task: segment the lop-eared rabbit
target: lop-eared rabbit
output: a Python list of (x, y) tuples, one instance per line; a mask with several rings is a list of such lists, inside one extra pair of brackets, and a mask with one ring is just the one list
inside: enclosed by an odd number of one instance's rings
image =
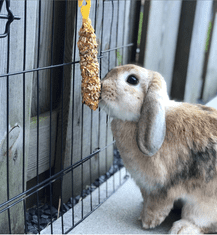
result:
[(130, 64), (116, 67), (109, 72), (102, 81), (102, 87), (100, 107), (106, 111), (109, 116), (113, 118), (111, 125), (114, 137), (125, 166), (140, 189), (143, 197), (144, 203), (140, 218), (144, 229), (154, 228), (162, 223), (173, 207), (175, 201), (181, 199), (184, 204), (182, 210), (181, 219), (174, 223), (170, 231), (175, 234), (186, 233), (206, 233), (217, 232), (217, 168), (216, 164), (217, 150), (217, 111), (213, 108), (202, 105), (197, 105), (181, 102), (176, 102), (169, 99), (166, 86), (164, 79), (160, 74), (135, 65)]

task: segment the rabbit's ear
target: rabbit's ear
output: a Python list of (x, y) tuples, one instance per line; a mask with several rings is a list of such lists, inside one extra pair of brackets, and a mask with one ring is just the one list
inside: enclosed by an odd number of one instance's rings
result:
[(137, 143), (139, 148), (145, 155), (152, 156), (158, 151), (163, 143), (165, 137), (166, 131), (165, 108), (164, 104), (165, 99), (169, 99), (165, 87), (165, 83), (163, 79), (160, 74), (153, 72), (153, 78), (148, 88), (147, 94), (144, 100), (143, 106), (142, 106), (140, 118), (138, 124)]

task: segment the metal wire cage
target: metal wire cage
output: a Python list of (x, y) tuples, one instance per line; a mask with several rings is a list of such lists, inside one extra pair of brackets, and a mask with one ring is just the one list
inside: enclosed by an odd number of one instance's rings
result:
[[(78, 31), (81, 26), (81, 16), (77, 1), (73, 0), (56, 1), (26, 0), (0, 0), (0, 49), (1, 53), (0, 64), (0, 170), (1, 177), (0, 181), (0, 233), (38, 233), (49, 224), (47, 233), (56, 233), (60, 231), (65, 234), (71, 230), (104, 202), (125, 181), (126, 172), (120, 170), (121, 166), (118, 152), (115, 148), (110, 126), (111, 119), (100, 109), (94, 112), (81, 103), (81, 80), (78, 48), (77, 50)], [(136, 9), (141, 1), (127, 0), (93, 0), (90, 15), (98, 41), (98, 58), (100, 65), (100, 75), (102, 79), (110, 69), (117, 65), (125, 64), (133, 60), (137, 35), (135, 27), (138, 16)], [(41, 225), (44, 218), (44, 226)]]

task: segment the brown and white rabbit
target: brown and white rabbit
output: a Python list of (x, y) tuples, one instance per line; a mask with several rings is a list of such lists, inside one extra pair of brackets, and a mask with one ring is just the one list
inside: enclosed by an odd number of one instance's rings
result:
[(184, 205), (182, 209), (182, 218), (173, 224), (170, 232), (175, 234), (184, 233), (204, 233), (217, 232), (217, 114), (217, 110), (203, 105), (195, 105), (187, 103), (171, 101), (167, 94), (166, 84), (163, 78), (160, 74), (135, 65), (130, 64), (116, 67), (109, 72), (102, 81), (102, 89), (100, 107), (106, 111), (113, 119), (111, 125), (114, 137), (124, 163), (126, 167), (140, 189), (144, 200), (144, 206), (141, 214), (142, 226), (146, 229), (153, 228), (162, 223), (173, 207), (174, 202), (179, 199), (184, 200)]

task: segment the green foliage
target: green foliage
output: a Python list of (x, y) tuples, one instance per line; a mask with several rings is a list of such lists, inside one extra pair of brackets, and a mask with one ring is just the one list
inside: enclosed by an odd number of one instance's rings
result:
[[(31, 121), (31, 124), (33, 124), (37, 123), (37, 117), (33, 117)], [(39, 117), (39, 122), (48, 118), (49, 117)]]
[(122, 62), (122, 56), (120, 54), (119, 50), (117, 50), (117, 54), (118, 64), (120, 66)]
[(140, 14), (139, 27), (138, 34), (137, 45), (140, 46), (141, 40), (142, 27), (143, 21), (143, 12), (140, 12)]
[(206, 44), (205, 51), (207, 52), (209, 47), (211, 32), (212, 26), (212, 22), (209, 22), (208, 30), (207, 35)]

